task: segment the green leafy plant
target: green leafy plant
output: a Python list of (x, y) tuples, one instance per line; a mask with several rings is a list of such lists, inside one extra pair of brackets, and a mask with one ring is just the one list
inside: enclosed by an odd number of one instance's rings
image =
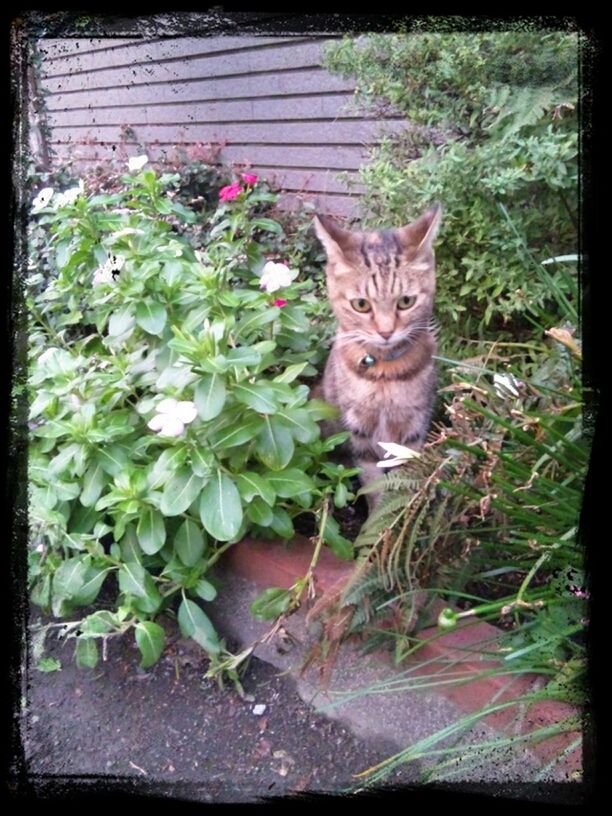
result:
[[(171, 173), (158, 177), (143, 157), (133, 160), (117, 192), (87, 196), (83, 184), (61, 193), (48, 188), (36, 196), (28, 300), (30, 316), (30, 530), (35, 547), (29, 556), (33, 601), (61, 619), (95, 603), (104, 589), (108, 607), (59, 626), (66, 636), (76, 637), (76, 661), (84, 667), (96, 665), (99, 643), (132, 630), (145, 667), (153, 664), (164, 647), (164, 632), (154, 618), (178, 599), (179, 628), (223, 664), (224, 647), (200, 603), (213, 602), (217, 589), (208, 572), (228, 547), (246, 535), (291, 539), (294, 534), (293, 518), (307, 512), (321, 520), (328, 495), (350, 500), (350, 472), (328, 460), (328, 454), (345, 436), (321, 441), (318, 421), (335, 413), (325, 402), (309, 399), (309, 386), (299, 380), (314, 376), (321, 352), (302, 293), (310, 291), (311, 281), (298, 281), (298, 270), (269, 260), (269, 236), (282, 236), (280, 223), (257, 212), (276, 197), (252, 182), (237, 181), (220, 190), (220, 203), (207, 224), (207, 244), (197, 251), (172, 223), (194, 224), (195, 212), (164, 192), (176, 179)], [(352, 557), (351, 544), (323, 523), (319, 536), (343, 558)]]
[[(577, 244), (578, 123), (576, 113), (578, 97), (578, 36), (572, 33), (517, 30), (481, 33), (418, 33), (347, 38), (328, 47), (325, 63), (329, 69), (356, 80), (357, 103), (370, 111), (388, 111), (406, 116), (406, 129), (396, 136), (387, 136), (360, 171), (360, 182), (366, 189), (361, 203), (367, 213), (366, 224), (400, 226), (436, 200), (444, 203), (443, 227), (436, 252), (438, 272), (437, 310), (445, 345), (456, 346), (457, 337), (494, 339), (503, 329), (508, 337), (525, 331), (524, 313), (531, 303), (551, 308), (550, 289), (541, 277), (525, 285), (521, 235), (538, 263), (547, 258), (572, 252)], [(572, 290), (562, 278), (558, 285), (567, 298)], [(517, 230), (499, 210), (504, 206)]]

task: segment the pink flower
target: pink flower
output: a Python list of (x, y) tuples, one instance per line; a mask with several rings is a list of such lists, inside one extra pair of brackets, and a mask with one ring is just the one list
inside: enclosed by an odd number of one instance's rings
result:
[(258, 176), (253, 174), (246, 173), (242, 173), (241, 177), (246, 184), (249, 185), (254, 185), (256, 184), (258, 180)]
[(236, 182), (232, 184), (221, 188), (219, 193), (219, 197), (222, 202), (229, 201), (235, 199), (239, 195), (242, 190), (242, 188), (239, 183)]
[(273, 305), (281, 308), (287, 305), (288, 301), (283, 299), (276, 299)]

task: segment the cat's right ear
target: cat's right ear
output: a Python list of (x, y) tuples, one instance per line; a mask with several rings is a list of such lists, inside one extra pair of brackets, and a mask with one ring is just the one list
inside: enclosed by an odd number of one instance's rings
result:
[(314, 226), (316, 234), (323, 246), (330, 261), (342, 259), (344, 253), (350, 246), (352, 239), (352, 233), (341, 228), (333, 219), (326, 215), (316, 214), (314, 218)]

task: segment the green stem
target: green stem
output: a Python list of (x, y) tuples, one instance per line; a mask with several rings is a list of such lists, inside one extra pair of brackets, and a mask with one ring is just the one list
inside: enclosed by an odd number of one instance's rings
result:
[(221, 556), (229, 547), (233, 546), (233, 542), (228, 542), (217, 549), (215, 552), (207, 562), (207, 568), (209, 568), (217, 562)]
[(53, 337), (58, 343), (62, 344), (65, 348), (70, 349), (69, 344), (55, 332), (38, 311), (31, 307), (30, 311), (34, 320), (38, 322), (45, 330), (49, 336)]

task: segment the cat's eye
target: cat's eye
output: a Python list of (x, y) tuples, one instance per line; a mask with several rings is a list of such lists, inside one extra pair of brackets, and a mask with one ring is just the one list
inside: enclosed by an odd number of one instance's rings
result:
[(402, 310), (406, 310), (410, 308), (415, 304), (416, 300), (416, 296), (411, 296), (405, 295), (400, 297), (397, 303), (398, 309)]
[(372, 311), (372, 307), (369, 301), (363, 298), (355, 298), (350, 301), (352, 307), (357, 311), (362, 313), (366, 313)]

